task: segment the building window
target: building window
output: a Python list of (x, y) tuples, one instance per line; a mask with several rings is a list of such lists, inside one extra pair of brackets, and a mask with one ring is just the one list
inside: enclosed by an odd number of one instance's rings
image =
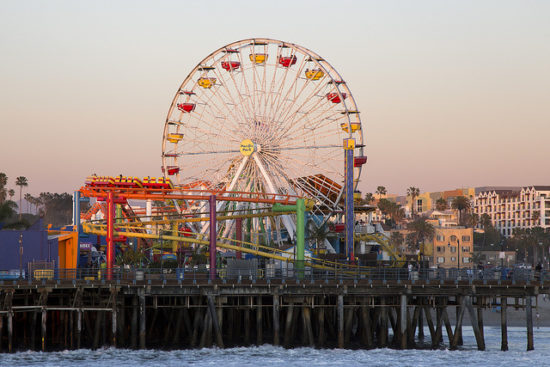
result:
[(445, 240), (445, 236), (443, 235), (439, 235), (439, 234), (435, 237), (438, 239), (436, 240), (441, 242)]
[(465, 253), (470, 252), (470, 247), (466, 246), (467, 247), (463, 247), (462, 246), (461, 251)]
[(437, 262), (439, 263), (443, 263), (445, 262), (445, 258), (443, 257), (437, 257)]
[(462, 241), (465, 242), (469, 242), (470, 240), (470, 236), (462, 236)]
[(445, 251), (445, 247), (443, 246), (437, 246), (437, 252), (444, 253)]
[(456, 257), (451, 257), (451, 262), (456, 262)]
[(450, 241), (455, 242), (456, 242), (457, 238), (455, 235), (453, 235), (450, 237)]
[(463, 263), (470, 263), (470, 258), (468, 257), (463, 257), (462, 260)]
[(418, 199), (417, 202), (417, 210), (418, 212), (422, 212), (422, 199)]
[(450, 252), (452, 253), (456, 253), (456, 247), (452, 246), (450, 248)]

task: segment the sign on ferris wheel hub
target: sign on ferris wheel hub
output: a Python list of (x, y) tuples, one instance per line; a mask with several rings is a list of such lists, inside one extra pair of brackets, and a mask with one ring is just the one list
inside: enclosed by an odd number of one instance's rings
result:
[(240, 145), (240, 153), (245, 156), (249, 156), (254, 152), (255, 148), (255, 146), (251, 139), (246, 139), (242, 141)]

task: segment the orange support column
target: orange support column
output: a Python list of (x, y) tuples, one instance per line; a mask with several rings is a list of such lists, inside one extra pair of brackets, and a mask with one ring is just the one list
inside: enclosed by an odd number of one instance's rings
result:
[(106, 239), (107, 243), (106, 250), (106, 262), (107, 280), (112, 280), (112, 273), (114, 262), (114, 241), (113, 234), (114, 230), (115, 208), (114, 200), (113, 196), (113, 192), (108, 192), (107, 197), (107, 213), (106, 217), (107, 223), (107, 234)]

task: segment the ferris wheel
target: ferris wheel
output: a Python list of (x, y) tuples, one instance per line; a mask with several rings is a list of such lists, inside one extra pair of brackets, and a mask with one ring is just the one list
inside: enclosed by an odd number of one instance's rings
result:
[[(164, 129), (162, 147), (162, 167), (165, 175), (184, 187), (219, 190), (229, 196), (231, 192), (259, 192), (296, 195), (312, 198), (314, 205), (310, 216), (316, 225), (321, 225), (340, 208), (344, 187), (344, 161), (343, 138), (355, 138), (355, 157), (354, 187), (358, 183), (362, 164), (367, 160), (363, 155), (363, 134), (359, 112), (348, 85), (328, 62), (316, 53), (296, 44), (264, 38), (236, 41), (215, 51), (202, 60), (189, 74), (178, 89), (169, 109)], [(290, 235), (294, 233), (295, 225), (290, 217), (284, 217), (282, 223)], [(232, 208), (239, 210), (254, 209), (253, 204), (242, 204), (249, 207)], [(228, 234), (231, 229), (228, 225), (224, 230)]]

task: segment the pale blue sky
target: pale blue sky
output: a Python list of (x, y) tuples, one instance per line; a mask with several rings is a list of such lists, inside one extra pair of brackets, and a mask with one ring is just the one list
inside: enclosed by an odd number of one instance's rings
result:
[(30, 181), (30, 193), (72, 191), (80, 186), (88, 174), (160, 175), (162, 130), (171, 99), (188, 72), (210, 52), (230, 42), (249, 37), (268, 37), (296, 43), (318, 52), (337, 69), (350, 86), (363, 117), (369, 160), (360, 188), (365, 192), (384, 184), (390, 192), (403, 193), (411, 184), (430, 191), (466, 186), (550, 184), (550, 143), (550, 1), (123, 1), (4, 1), (0, 1), (0, 123), (3, 138), (0, 143), (0, 170), (11, 178), (24, 174)]

